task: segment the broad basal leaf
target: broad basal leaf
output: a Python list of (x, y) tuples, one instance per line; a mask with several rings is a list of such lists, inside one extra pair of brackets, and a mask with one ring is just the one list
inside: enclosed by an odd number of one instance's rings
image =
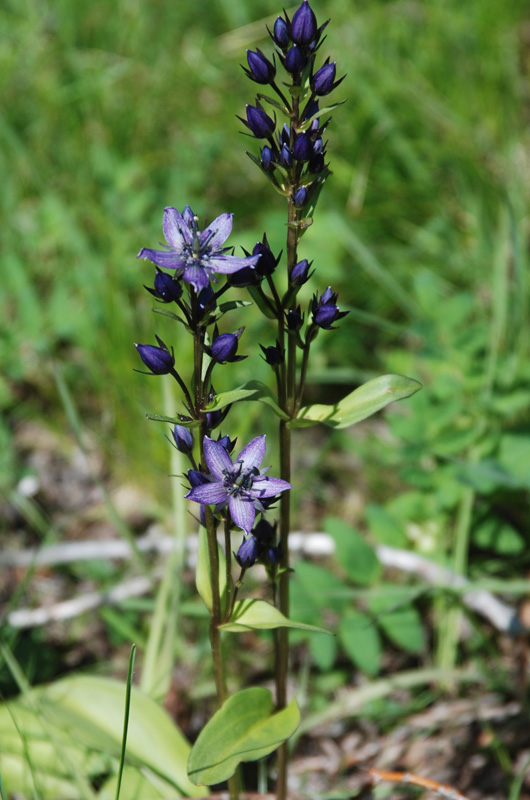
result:
[(272, 752), (295, 732), (300, 720), (298, 705), (294, 699), (285, 709), (275, 712), (271, 691), (258, 687), (241, 690), (230, 697), (202, 730), (190, 754), (188, 765), (188, 776), (195, 785), (213, 785), (225, 780), (233, 775), (239, 763), (258, 760)]

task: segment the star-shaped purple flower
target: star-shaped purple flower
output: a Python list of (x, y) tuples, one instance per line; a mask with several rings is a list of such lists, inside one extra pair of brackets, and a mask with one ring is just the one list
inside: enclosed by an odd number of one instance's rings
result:
[(211, 474), (209, 482), (193, 486), (187, 494), (187, 498), (204, 505), (215, 505), (217, 512), (227, 505), (233, 522), (248, 534), (254, 526), (256, 511), (265, 511), (262, 501), (269, 499), (291, 488), (291, 484), (283, 479), (268, 477), (264, 474), (267, 470), (259, 468), (265, 454), (265, 435), (257, 437), (244, 447), (233, 462), (223, 445), (218, 441), (205, 437), (204, 442), (204, 458)]
[(177, 275), (192, 285), (197, 293), (209, 285), (210, 277), (215, 280), (215, 273), (232, 274), (246, 267), (252, 267), (257, 263), (259, 256), (239, 257), (227, 254), (227, 248), (222, 246), (232, 231), (232, 214), (224, 213), (219, 216), (202, 232), (198, 230), (198, 219), (187, 204), (182, 214), (174, 207), (165, 207), (163, 222), (163, 230), (167, 245), (165, 250), (142, 248), (137, 257), (148, 259), (161, 268), (177, 270)]

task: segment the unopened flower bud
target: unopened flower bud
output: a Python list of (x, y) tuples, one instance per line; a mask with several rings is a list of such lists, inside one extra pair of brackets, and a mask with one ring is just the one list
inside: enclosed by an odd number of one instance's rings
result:
[(265, 347), (261, 344), (260, 346), (264, 354), (265, 359), (268, 364), (274, 368), (280, 365), (284, 362), (284, 352), (277, 343), (276, 346), (271, 346)]
[(315, 15), (310, 6), (308, 0), (303, 0), (302, 5), (298, 8), (293, 17), (291, 25), (291, 39), (298, 44), (307, 45), (313, 41), (317, 33), (317, 23)]
[(301, 286), (308, 280), (309, 276), (309, 270), (311, 265), (307, 259), (303, 259), (294, 266), (291, 272), (290, 277), (290, 281), (293, 285), (297, 286)]
[(315, 294), (312, 301), (313, 322), (320, 327), (324, 329), (331, 329), (334, 322), (347, 315), (350, 312), (340, 312), (336, 302), (339, 294), (332, 292), (331, 287), (328, 287), (318, 300)]
[(252, 251), (253, 256), (259, 255), (260, 257), (256, 264), (255, 269), (258, 274), (263, 277), (272, 275), (280, 260), (281, 254), (276, 258), (268, 245), (266, 234), (263, 237), (263, 242), (257, 242)]
[(306, 205), (308, 197), (308, 193), (305, 186), (301, 186), (295, 193), (293, 199), (294, 204), (296, 208), (301, 208)]
[(172, 432), (176, 447), (179, 452), (189, 455), (192, 452), (194, 440), (193, 432), (188, 428), (184, 426), (176, 424)]
[(154, 289), (146, 286), (144, 288), (162, 302), (167, 303), (179, 300), (183, 292), (181, 282), (156, 267), (156, 273), (154, 281)]
[(306, 59), (301, 48), (294, 44), (287, 53), (284, 60), (284, 64), (285, 68), (291, 75), (302, 71), (306, 63)]
[(139, 355), (145, 365), (153, 375), (161, 375), (168, 374), (173, 369), (175, 361), (173, 350), (170, 353), (164, 342), (156, 335), (159, 346), (135, 344)]
[(246, 109), (247, 125), (256, 138), (266, 138), (273, 133), (275, 126), (274, 121), (261, 108), (253, 106), (247, 104)]
[(247, 569), (253, 566), (256, 562), (259, 556), (259, 544), (256, 538), (253, 534), (250, 534), (244, 538), (235, 556), (236, 560), (242, 569)]
[(283, 144), (280, 151), (280, 157), (279, 162), (282, 166), (286, 167), (290, 167), (293, 161), (292, 152), (287, 144)]
[(295, 309), (291, 309), (287, 312), (286, 317), (286, 321), (288, 330), (292, 332), (297, 333), (301, 329), (303, 322), (303, 316), (300, 310), (300, 305)]
[(269, 170), (274, 159), (273, 153), (272, 149), (268, 146), (264, 146), (261, 151), (261, 163), (264, 169), (268, 171)]
[(313, 154), (313, 147), (311, 139), (308, 134), (303, 132), (297, 135), (293, 147), (293, 156), (299, 161), (304, 162), (309, 160)]
[(266, 58), (259, 48), (256, 52), (247, 49), (247, 55), (248, 69), (244, 68), (247, 75), (250, 79), (260, 84), (269, 84), (274, 80), (276, 72), (276, 67), (270, 60)]
[(330, 63), (326, 62), (314, 75), (311, 81), (311, 88), (314, 93), (320, 96), (326, 95), (333, 90), (336, 73), (336, 62)]
[(227, 333), (215, 336), (211, 347), (205, 348), (207, 353), (218, 363), (223, 363), (243, 360), (246, 356), (236, 356), (239, 339), (244, 329), (243, 327), (232, 333)]
[(290, 41), (288, 26), (285, 20), (279, 15), (275, 22), (273, 29), (273, 39), (281, 48), (285, 49), (289, 45)]

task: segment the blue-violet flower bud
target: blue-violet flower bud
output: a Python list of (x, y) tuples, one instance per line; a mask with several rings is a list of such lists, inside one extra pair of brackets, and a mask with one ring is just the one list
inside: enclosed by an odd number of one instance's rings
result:
[(336, 302), (339, 294), (332, 292), (331, 287), (328, 287), (318, 300), (315, 294), (312, 301), (313, 322), (320, 327), (324, 329), (331, 329), (334, 322), (347, 315), (350, 312), (340, 312)]
[(266, 58), (259, 48), (256, 52), (247, 49), (247, 58), (249, 69), (243, 68), (249, 78), (259, 84), (269, 84), (274, 80), (276, 73), (276, 67), (270, 60)]
[(317, 21), (315, 15), (310, 6), (308, 1), (304, 0), (302, 4), (294, 14), (291, 25), (291, 38), (295, 43), (305, 45), (310, 44), (317, 34)]
[(264, 233), (263, 238), (263, 242), (257, 242), (252, 251), (253, 256), (259, 255), (260, 257), (256, 264), (255, 269), (258, 274), (263, 277), (272, 275), (281, 257), (281, 252), (276, 259), (269, 246), (266, 234)]
[[(211, 312), (214, 311), (217, 305), (214, 291), (212, 286), (209, 284), (199, 292), (197, 296), (197, 303), (200, 321), (203, 321), (206, 315)], [(245, 267), (242, 269), (252, 269), (252, 267)]]
[(263, 109), (247, 104), (246, 109), (247, 122), (245, 123), (252, 132), (256, 138), (266, 138), (272, 134), (275, 127), (275, 122), (266, 113)]
[(314, 75), (311, 81), (311, 88), (314, 93), (320, 96), (328, 94), (335, 88), (334, 84), (336, 73), (336, 62), (329, 63), (329, 59)]
[(301, 48), (294, 44), (287, 53), (284, 59), (284, 64), (285, 68), (291, 75), (302, 71), (306, 63), (306, 59)]
[(293, 159), (291, 150), (287, 144), (283, 144), (280, 151), (280, 155), (279, 162), (281, 166), (287, 167), (291, 167)]
[(222, 445), (229, 455), (231, 454), (234, 448), (237, 441), (237, 437), (231, 440), (228, 435), (224, 435), (219, 434), (217, 441)]
[(253, 566), (258, 559), (260, 552), (259, 544), (256, 538), (252, 533), (247, 536), (245, 536), (235, 556), (236, 561), (242, 569), (247, 569)]
[(152, 295), (162, 302), (167, 303), (178, 300), (182, 295), (183, 289), (180, 281), (175, 279), (171, 276), (156, 267), (156, 273), (154, 281), (154, 288), (144, 286)]
[(309, 160), (313, 153), (313, 147), (311, 139), (308, 134), (303, 132), (297, 135), (293, 147), (293, 156), (299, 161), (304, 162)]
[(273, 39), (280, 47), (284, 49), (288, 46), (290, 42), (289, 31), (288, 26), (285, 20), (280, 16), (278, 16), (275, 22), (273, 29)]
[(188, 428), (184, 426), (176, 424), (172, 432), (176, 447), (179, 452), (188, 455), (192, 452), (194, 440), (193, 432)]
[(243, 360), (247, 356), (236, 356), (239, 339), (245, 327), (241, 327), (233, 333), (226, 333), (217, 335), (217, 327), (215, 331), (215, 337), (212, 343), (211, 347), (205, 347), (206, 352), (218, 363), (223, 363)]
[(173, 369), (175, 361), (173, 347), (170, 353), (164, 342), (156, 335), (159, 346), (135, 344), (139, 355), (145, 365), (150, 370), (151, 374), (158, 375), (168, 374)]
[(271, 166), (271, 164), (274, 160), (274, 155), (272, 149), (267, 145), (262, 148), (261, 153), (261, 163), (264, 169), (268, 171)]
[(292, 332), (297, 333), (301, 329), (303, 322), (304, 317), (303, 316), (300, 309), (300, 305), (295, 309), (291, 309), (287, 312), (286, 317), (286, 321), (288, 330)]
[(290, 282), (296, 286), (300, 286), (304, 284), (310, 278), (309, 272), (312, 262), (310, 264), (307, 259), (303, 259), (295, 265), (292, 270), (290, 276)]
[(296, 208), (301, 208), (306, 205), (308, 198), (308, 194), (307, 190), (305, 186), (301, 186), (295, 193), (293, 199), (294, 204)]
[(271, 346), (265, 347), (260, 344), (260, 346), (264, 354), (265, 361), (274, 368), (280, 365), (284, 362), (284, 350), (280, 347), (278, 341), (275, 346)]

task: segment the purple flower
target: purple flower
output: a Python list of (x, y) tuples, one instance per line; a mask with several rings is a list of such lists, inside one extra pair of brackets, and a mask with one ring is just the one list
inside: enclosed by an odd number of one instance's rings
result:
[(235, 524), (249, 534), (254, 524), (256, 511), (264, 511), (262, 500), (267, 500), (291, 488), (291, 484), (281, 479), (268, 477), (259, 468), (265, 454), (265, 435), (257, 437), (244, 447), (233, 463), (226, 450), (220, 443), (208, 437), (204, 437), (204, 459), (213, 478), (211, 482), (194, 487), (186, 494), (187, 498), (204, 505), (215, 505), (217, 512), (228, 505), (231, 518)]
[(256, 52), (247, 49), (247, 55), (248, 69), (243, 67), (244, 71), (250, 79), (260, 84), (266, 84), (270, 83), (274, 80), (276, 72), (276, 67), (270, 60), (266, 58), (259, 48)]
[(183, 291), (181, 283), (162, 271), (156, 267), (156, 273), (154, 283), (154, 288), (144, 286), (151, 294), (163, 303), (169, 303), (178, 300), (182, 295)]
[(148, 344), (145, 345), (134, 343), (139, 355), (145, 365), (150, 370), (151, 374), (158, 375), (168, 374), (173, 369), (175, 361), (173, 349), (170, 352), (166, 345), (159, 337), (155, 335), (159, 346), (150, 345)]
[(138, 257), (148, 259), (160, 267), (176, 270), (176, 274), (192, 285), (197, 293), (209, 285), (210, 278), (215, 279), (215, 273), (231, 274), (245, 267), (254, 265), (258, 259), (228, 255), (222, 246), (230, 234), (232, 227), (232, 214), (228, 213), (221, 214), (202, 232), (198, 230), (197, 219), (190, 208), (186, 206), (182, 215), (174, 207), (166, 207), (163, 220), (163, 229), (167, 244), (166, 250), (156, 250), (144, 248), (139, 252)]
[(302, 5), (298, 8), (293, 17), (291, 25), (291, 39), (298, 44), (306, 45), (311, 43), (314, 39), (317, 33), (317, 23), (315, 15), (307, 0), (303, 0)]
[(290, 282), (295, 286), (302, 286), (311, 276), (309, 272), (311, 266), (313, 262), (309, 263), (307, 259), (301, 259), (293, 268), (290, 274)]

